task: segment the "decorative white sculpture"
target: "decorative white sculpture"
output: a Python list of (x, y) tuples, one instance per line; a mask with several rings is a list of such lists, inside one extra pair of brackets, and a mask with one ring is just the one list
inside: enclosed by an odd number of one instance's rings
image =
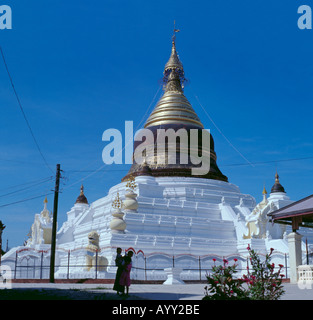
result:
[(119, 194), (117, 191), (117, 195), (115, 199), (112, 204), (112, 207), (115, 209), (113, 213), (112, 214), (113, 218), (110, 223), (110, 227), (113, 233), (124, 233), (124, 232), (126, 228), (126, 224), (124, 220), (123, 219), (124, 214), (121, 209), (123, 207), (123, 203), (119, 196)]
[(135, 212), (137, 212), (138, 207), (138, 203), (136, 199), (137, 195), (134, 191), (137, 186), (135, 182), (135, 178), (132, 176), (131, 175), (126, 185), (127, 190), (126, 188), (125, 198), (126, 198), (123, 203), (124, 206), (123, 206), (126, 211)]
[(35, 214), (35, 217), (34, 222), (31, 227), (31, 230), (29, 234), (29, 238), (26, 243), (26, 246), (30, 247), (43, 244), (51, 244), (52, 226), (52, 219), (49, 211), (47, 208), (47, 198), (45, 198), (44, 203), (44, 208), (41, 212), (40, 214)]
[(100, 236), (99, 235), (96, 231), (93, 231), (88, 234), (88, 246), (86, 247), (87, 251), (86, 258), (86, 270), (89, 271), (97, 266), (97, 270), (100, 271), (106, 270), (105, 269), (108, 264), (108, 260), (104, 257), (98, 256), (98, 253), (100, 249), (99, 244), (99, 240)]

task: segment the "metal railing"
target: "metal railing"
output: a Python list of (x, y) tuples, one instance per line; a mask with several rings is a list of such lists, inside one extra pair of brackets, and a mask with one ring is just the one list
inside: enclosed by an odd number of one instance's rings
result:
[[(165, 268), (182, 268), (181, 276), (183, 280), (198, 280), (202, 281), (206, 279), (206, 274), (211, 273), (213, 265), (223, 264), (223, 260), (227, 259), (230, 264), (234, 263), (235, 258), (238, 265), (237, 269), (239, 277), (246, 272), (250, 262), (248, 256), (243, 256), (237, 253), (226, 256), (221, 256), (214, 254), (208, 254), (200, 256), (189, 254), (184, 254), (172, 255), (162, 252), (154, 252), (145, 255), (142, 250), (135, 251), (132, 247), (124, 251), (132, 250), (134, 253), (132, 260), (131, 280), (166, 280)], [(49, 250), (22, 249), (16, 252), (16, 259), (5, 259), (2, 264), (10, 264), (13, 272), (13, 279), (48, 279), (50, 266), (50, 254)], [(71, 254), (80, 250), (69, 250), (59, 249), (59, 253), (62, 257), (62, 263), (56, 264), (55, 269), (57, 273), (56, 278), (71, 279), (87, 278), (92, 279), (105, 278), (108, 272), (114, 275), (114, 269), (115, 265), (105, 264), (101, 260), (101, 252), (105, 250), (99, 250), (94, 253), (94, 261), (92, 266), (88, 266), (84, 264), (73, 263), (72, 258), (77, 256)], [(284, 266), (285, 278), (288, 278), (288, 255), (280, 252), (273, 254), (273, 258), (279, 258)], [(86, 247), (81, 249), (86, 251)], [(102, 249), (109, 249), (107, 247)]]

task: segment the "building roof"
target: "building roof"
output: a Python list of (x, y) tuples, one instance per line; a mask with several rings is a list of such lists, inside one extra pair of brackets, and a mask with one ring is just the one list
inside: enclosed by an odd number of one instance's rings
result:
[(313, 222), (313, 195), (309, 196), (284, 207), (268, 214), (272, 221), (279, 220), (285, 220), (290, 221), (294, 218), (297, 217), (301, 217), (302, 222)]

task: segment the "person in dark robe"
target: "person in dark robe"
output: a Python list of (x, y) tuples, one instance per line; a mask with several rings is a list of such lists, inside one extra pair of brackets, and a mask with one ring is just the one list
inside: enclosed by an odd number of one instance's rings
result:
[(120, 285), (120, 278), (122, 273), (124, 269), (123, 267), (124, 263), (124, 258), (121, 253), (122, 251), (122, 249), (118, 247), (116, 251), (117, 253), (115, 260), (115, 265), (117, 266), (117, 270), (114, 284), (113, 289), (113, 290), (117, 291), (118, 296), (121, 292), (121, 295), (124, 291), (124, 286)]

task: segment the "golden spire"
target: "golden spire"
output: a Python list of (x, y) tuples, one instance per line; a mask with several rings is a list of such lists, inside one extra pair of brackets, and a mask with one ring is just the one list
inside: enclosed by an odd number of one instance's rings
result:
[(123, 206), (123, 202), (120, 198), (119, 196), (119, 192), (117, 192), (117, 196), (115, 198), (112, 203), (112, 207), (115, 209), (121, 209)]
[(47, 196), (46, 196), (44, 200), (44, 204), (48, 203)]
[(167, 77), (170, 71), (175, 70), (179, 71), (181, 74), (181, 80), (184, 80), (184, 73), (183, 66), (180, 60), (176, 50), (176, 42), (175, 44), (176, 38), (176, 32), (179, 32), (180, 30), (175, 28), (175, 20), (174, 22), (174, 26), (172, 40), (172, 48), (171, 55), (168, 61), (165, 66), (164, 72), (165, 80), (164, 78), (165, 82)]
[(264, 195), (268, 193), (267, 192), (265, 188), (265, 184), (264, 186), (262, 194)]
[(275, 183), (279, 183), (279, 176), (277, 172), (277, 171), (276, 169), (275, 179)]
[(183, 66), (177, 54), (175, 42), (176, 37), (175, 34), (180, 31), (175, 28), (175, 23), (172, 39), (172, 48), (171, 55), (165, 66), (163, 82), (164, 82), (164, 94), (160, 99), (147, 120), (144, 127), (148, 127), (169, 124), (177, 124), (192, 125), (201, 128), (203, 128), (201, 121), (186, 97), (183, 92), (183, 84), (185, 80)]

